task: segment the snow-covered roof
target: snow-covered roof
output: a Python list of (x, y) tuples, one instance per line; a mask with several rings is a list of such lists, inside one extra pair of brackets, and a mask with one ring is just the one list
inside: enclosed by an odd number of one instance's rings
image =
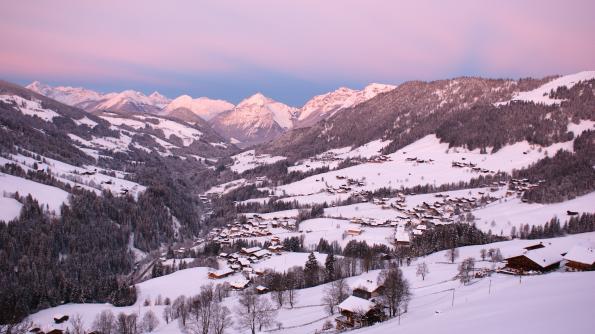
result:
[(259, 247), (252, 247), (250, 248), (243, 248), (242, 251), (249, 254), (256, 252), (262, 249)]
[(561, 261), (562, 260), (562, 256), (557, 250), (550, 247), (546, 247), (530, 251), (528, 251), (523, 255), (526, 257), (543, 268), (544, 268)]
[(250, 280), (244, 279), (236, 281), (230, 283), (230, 285), (232, 288), (241, 289), (245, 288), (248, 285), (249, 281)]
[(396, 241), (405, 242), (410, 242), (410, 234), (406, 231), (402, 229), (397, 229), (395, 233), (395, 239)]
[(262, 257), (271, 253), (269, 251), (265, 249), (262, 249), (257, 251), (252, 254), (253, 255), (257, 257)]
[(374, 308), (375, 304), (368, 300), (354, 296), (353, 295), (348, 297), (348, 298), (338, 305), (339, 309), (348, 311), (353, 312), (367, 312), (373, 308)]
[(352, 285), (355, 289), (359, 289), (357, 288), (364, 290), (368, 292), (373, 292), (377, 290), (380, 286), (379, 285), (376, 281), (372, 280), (361, 279), (354, 284)]
[(595, 250), (591, 248), (587, 248), (579, 246), (574, 246), (564, 257), (564, 259), (575, 262), (591, 265), (595, 264)]

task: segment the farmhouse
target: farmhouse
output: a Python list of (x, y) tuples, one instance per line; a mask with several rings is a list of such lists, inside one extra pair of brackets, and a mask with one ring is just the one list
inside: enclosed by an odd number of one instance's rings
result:
[(382, 292), (383, 286), (372, 280), (362, 280), (353, 285), (354, 286), (353, 293), (354, 296), (368, 300), (372, 298), (378, 297)]
[(235, 290), (242, 290), (246, 288), (250, 282), (249, 280), (245, 279), (241, 280), (235, 281), (231, 283), (230, 282), (230, 287)]
[(510, 257), (506, 259), (507, 267), (522, 272), (534, 271), (545, 272), (558, 268), (563, 257), (558, 252), (547, 247), (528, 251), (520, 255)]
[(574, 246), (564, 257), (565, 260), (567, 260), (566, 265), (567, 270), (572, 271), (588, 271), (595, 270), (595, 250), (591, 248), (587, 248), (578, 246)]
[(208, 273), (208, 278), (211, 279), (220, 279), (229, 276), (234, 273), (234, 271), (230, 269), (222, 269), (217, 271), (211, 272)]
[(351, 227), (347, 229), (346, 232), (348, 235), (355, 236), (361, 235), (363, 229), (355, 227)]
[(341, 315), (336, 318), (336, 327), (340, 330), (372, 324), (383, 320), (384, 314), (380, 306), (368, 300), (352, 295), (337, 306)]
[(406, 247), (410, 246), (410, 234), (402, 228), (398, 228), (395, 233), (395, 242), (396, 246)]

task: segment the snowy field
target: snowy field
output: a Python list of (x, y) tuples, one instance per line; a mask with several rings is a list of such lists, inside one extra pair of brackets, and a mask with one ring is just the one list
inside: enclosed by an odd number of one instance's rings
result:
[(570, 218), (567, 214), (566, 210), (582, 213), (595, 213), (595, 192), (567, 201), (559, 203), (548, 204), (530, 203), (524, 203), (518, 198), (505, 199), (488, 205), (484, 208), (480, 208), (472, 212), (476, 219), (476, 223), (477, 227), (486, 232), (491, 229), (494, 234), (510, 235), (511, 228), (516, 225), (517, 231), (520, 225), (526, 224), (539, 226), (543, 225), (554, 217), (558, 217), (562, 224)]
[[(69, 193), (61, 189), (51, 186), (46, 185), (14, 176), (2, 173), (0, 173), (0, 192), (14, 193), (18, 192), (20, 196), (25, 196), (30, 195), (34, 198), (41, 204), (47, 207), (50, 211), (50, 212), (59, 213), (61, 205), (67, 202)], [(12, 209), (8, 210), (14, 210), (14, 204), (12, 204)], [(1, 204), (5, 204), (4, 200)]]
[(9, 221), (16, 218), (20, 215), (20, 211), (22, 207), (22, 204), (14, 199), (13, 198), (3, 197), (0, 196), (0, 221), (8, 222)]
[(266, 154), (257, 155), (254, 150), (249, 150), (233, 156), (232, 157), (233, 163), (230, 168), (235, 172), (242, 173), (248, 170), (253, 169), (261, 165), (272, 164), (279, 161), (287, 159), (285, 157), (277, 156), (273, 156)]

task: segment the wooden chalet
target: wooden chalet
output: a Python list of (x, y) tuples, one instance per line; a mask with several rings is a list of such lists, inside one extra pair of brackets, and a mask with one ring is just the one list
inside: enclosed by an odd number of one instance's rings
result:
[(591, 271), (595, 270), (595, 250), (591, 248), (587, 248), (578, 246), (574, 246), (568, 253), (564, 255), (564, 259), (567, 261), (565, 265), (567, 270), (572, 271)]
[(383, 286), (372, 280), (362, 280), (358, 282), (357, 281), (354, 285), (353, 294), (354, 296), (368, 300), (379, 296), (382, 292)]
[(381, 307), (373, 302), (356, 296), (352, 295), (337, 306), (341, 315), (335, 319), (336, 321), (336, 329), (341, 330), (370, 325), (383, 320), (385, 316)]
[(235, 290), (242, 290), (246, 288), (249, 285), (250, 281), (246, 279), (242, 279), (242, 280), (235, 281), (230, 283), (230, 287)]
[(506, 267), (519, 272), (529, 272), (533, 271), (540, 272), (545, 272), (553, 270), (559, 267), (562, 257), (558, 252), (548, 247), (527, 251), (520, 255), (513, 256), (505, 259), (507, 263)]
[(234, 273), (234, 270), (230, 269), (222, 269), (213, 272), (209, 272), (208, 274), (208, 278), (211, 279), (219, 279), (230, 276), (231, 275)]

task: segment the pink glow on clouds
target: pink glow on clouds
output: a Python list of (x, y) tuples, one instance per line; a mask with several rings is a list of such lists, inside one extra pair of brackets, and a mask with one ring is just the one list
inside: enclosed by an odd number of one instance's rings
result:
[(6, 74), (36, 77), (42, 76), (119, 78), (160, 82), (168, 79), (150, 73), (149, 68), (171, 73), (231, 73), (245, 67), (261, 68), (307, 80), (338, 78), (349, 80), (393, 81), (405, 78), (432, 79), (474, 71), (482, 75), (541, 75), (595, 68), (595, 45), (593, 41), (595, 2), (583, 1), (424, 1), (405, 3), (394, 1), (259, 1), (216, 1), (211, 3), (196, 1), (3, 1), (0, 5), (0, 71)]

